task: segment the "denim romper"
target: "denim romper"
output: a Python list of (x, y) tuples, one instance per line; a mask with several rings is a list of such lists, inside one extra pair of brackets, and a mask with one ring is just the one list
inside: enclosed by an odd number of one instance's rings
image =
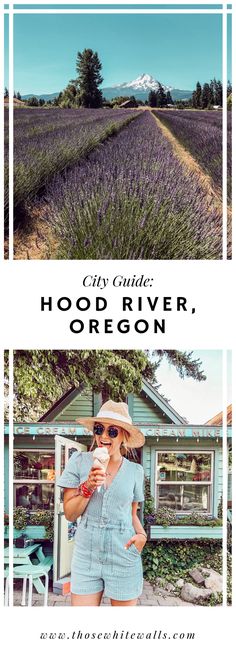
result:
[[(92, 594), (104, 591), (104, 595), (116, 600), (128, 600), (137, 598), (142, 592), (143, 584), (143, 575), (141, 555), (133, 543), (126, 551), (124, 546), (135, 533), (132, 523), (132, 502), (142, 502), (144, 498), (143, 487), (144, 475), (142, 466), (124, 458), (120, 468), (108, 488), (103, 485), (98, 493), (97, 489), (92, 496), (83, 514), (78, 520), (78, 526), (75, 536), (71, 570), (71, 592), (75, 594)], [(74, 488), (86, 481), (93, 462), (93, 452), (76, 452), (72, 455), (57, 483), (59, 487)]]

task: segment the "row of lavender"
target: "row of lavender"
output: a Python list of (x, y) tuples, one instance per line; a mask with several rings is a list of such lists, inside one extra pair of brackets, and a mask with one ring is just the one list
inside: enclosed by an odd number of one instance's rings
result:
[[(154, 111), (154, 113), (171, 131), (175, 136), (189, 151), (199, 163), (207, 174), (211, 176), (213, 183), (222, 195), (222, 112), (204, 111), (182, 111), (166, 110), (164, 111)], [(227, 158), (228, 170), (228, 198), (230, 204), (231, 193), (231, 112), (228, 112), (228, 123), (227, 140), (228, 154)]]
[(180, 259), (221, 258), (221, 210), (216, 210), (202, 189), (195, 174), (189, 174), (174, 153), (171, 144), (163, 135), (154, 118), (149, 111), (144, 111), (138, 118), (103, 146), (94, 150), (66, 175), (66, 179), (60, 176), (55, 176), (47, 190), (47, 194), (43, 202), (47, 218), (60, 240), (61, 249), (58, 257), (76, 259)]
[[(57, 108), (53, 110), (28, 110), (16, 109), (14, 115), (14, 205), (16, 218), (18, 209), (35, 194), (48, 183), (52, 175), (72, 165), (110, 135), (115, 133), (122, 127), (138, 116), (136, 111), (114, 110), (62, 110)], [(8, 175), (8, 168), (6, 163), (5, 175), (7, 185)], [(5, 146), (7, 152), (7, 137), (6, 136)]]

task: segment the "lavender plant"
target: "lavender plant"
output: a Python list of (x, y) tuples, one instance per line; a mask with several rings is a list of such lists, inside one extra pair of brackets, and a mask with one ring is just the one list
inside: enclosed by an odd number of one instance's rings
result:
[[(14, 203), (16, 220), (19, 208), (41, 188), (47, 184), (51, 176), (76, 162), (108, 136), (114, 134), (124, 125), (137, 116), (137, 112), (122, 110), (124, 109), (110, 110), (63, 109), (57, 108), (48, 110), (16, 109), (14, 114)], [(6, 162), (6, 190), (8, 180), (8, 167)], [(6, 212), (8, 196), (6, 191)], [(6, 140), (6, 150), (8, 145)]]
[[(220, 194), (222, 194), (222, 112), (206, 111), (193, 111), (171, 110), (159, 111), (153, 110), (154, 114), (160, 119), (163, 124), (167, 126), (184, 147), (186, 147), (202, 167), (205, 172), (211, 176), (214, 185)], [(228, 167), (228, 197), (230, 203), (231, 195), (231, 113), (228, 111), (228, 127), (227, 136), (228, 155), (227, 159)]]
[(143, 111), (138, 118), (116, 136), (94, 150), (65, 176), (54, 177), (47, 189), (47, 193), (43, 201), (44, 216), (51, 225), (60, 241), (59, 258), (82, 259), (183, 259), (221, 258), (221, 212), (214, 207), (211, 199), (207, 198), (195, 174), (187, 172), (182, 164), (175, 155), (169, 140), (164, 137), (155, 120), (149, 111)]

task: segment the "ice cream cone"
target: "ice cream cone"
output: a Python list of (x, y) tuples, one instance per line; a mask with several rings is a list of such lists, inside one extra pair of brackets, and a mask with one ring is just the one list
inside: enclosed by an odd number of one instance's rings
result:
[[(93, 467), (97, 467), (101, 469), (106, 473), (106, 471), (110, 458), (108, 451), (106, 447), (98, 447), (94, 450), (93, 455), (94, 459), (93, 463)], [(97, 491), (100, 492), (101, 486), (97, 486)]]

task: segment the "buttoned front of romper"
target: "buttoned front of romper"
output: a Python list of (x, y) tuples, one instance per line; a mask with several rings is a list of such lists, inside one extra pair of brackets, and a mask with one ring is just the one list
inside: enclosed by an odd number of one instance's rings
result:
[[(141, 556), (134, 544), (125, 550), (126, 543), (135, 533), (132, 523), (132, 502), (140, 502), (144, 500), (143, 489), (143, 467), (124, 458), (121, 466), (107, 490), (103, 485), (98, 493), (97, 489), (89, 501), (84, 513), (78, 520), (78, 526), (76, 531), (71, 569), (71, 592), (77, 594), (90, 594), (103, 591), (106, 596), (119, 600), (130, 600), (138, 597), (142, 591), (143, 581), (143, 576)], [(75, 488), (86, 480), (93, 463), (93, 452), (74, 452), (58, 482), (59, 487)]]

